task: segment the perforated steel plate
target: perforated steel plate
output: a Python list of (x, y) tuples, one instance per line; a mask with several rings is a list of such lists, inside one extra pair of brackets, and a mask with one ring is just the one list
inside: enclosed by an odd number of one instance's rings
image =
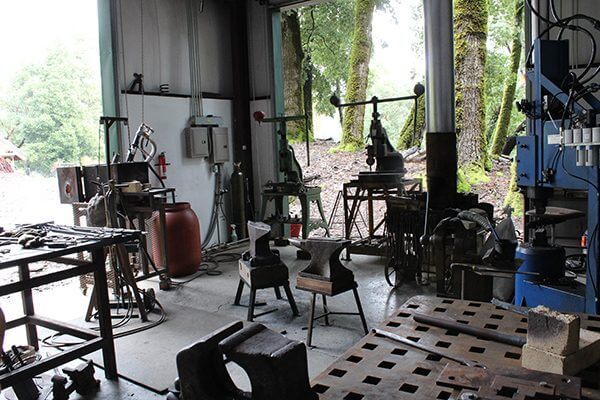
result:
[[(363, 338), (340, 358), (313, 380), (313, 388), (319, 393), (320, 399), (352, 400), (369, 399), (454, 399), (461, 391), (437, 385), (436, 381), (447, 364), (459, 365), (443, 358), (371, 333)], [(448, 354), (477, 361), (491, 368), (521, 368), (521, 348), (478, 338), (450, 330), (419, 324), (411, 317), (414, 312), (456, 320), (462, 323), (516, 335), (527, 336), (527, 318), (486, 303), (416, 296), (410, 299), (389, 319), (379, 327), (441, 351)], [(581, 326), (600, 333), (600, 317), (582, 314)], [(599, 369), (597, 365), (590, 370), (596, 377), (596, 385)]]

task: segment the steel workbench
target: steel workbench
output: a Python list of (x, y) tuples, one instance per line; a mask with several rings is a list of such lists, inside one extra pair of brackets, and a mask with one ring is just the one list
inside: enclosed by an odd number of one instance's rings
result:
[[(0, 254), (0, 270), (18, 267), (19, 281), (0, 285), (0, 297), (15, 293), (21, 293), (23, 308), (23, 316), (7, 322), (6, 328), (10, 329), (25, 325), (28, 344), (38, 349), (38, 326), (85, 340), (81, 344), (59, 353), (39, 360), (16, 370), (0, 375), (0, 388), (11, 387), (14, 383), (33, 377), (90, 353), (102, 349), (106, 379), (117, 379), (117, 370), (105, 266), (105, 247), (139, 240), (141, 232), (98, 228), (59, 227), (69, 234), (48, 232), (49, 236), (55, 235), (59, 240), (66, 240), (66, 248), (50, 248), (46, 246), (34, 249), (25, 249), (17, 243), (4, 244), (0, 249), (6, 254)], [(89, 273), (94, 273), (98, 312), (99, 332), (41, 316), (35, 313), (32, 289), (52, 283)], [(34, 263), (48, 261), (65, 265), (59, 271), (31, 277), (29, 265)], [(91, 254), (91, 262), (66, 256), (85, 252)]]
[[(446, 368), (466, 372), (470, 369), (455, 362), (397, 342), (371, 332), (362, 339), (312, 381), (312, 386), (319, 394), (320, 399), (352, 400), (369, 399), (460, 399), (460, 384), (453, 385), (448, 379), (457, 378), (467, 387), (468, 373), (450, 375), (443, 373)], [(524, 384), (518, 379), (532, 376), (540, 382), (551, 382), (561, 375), (548, 376), (521, 368), (521, 348), (478, 338), (459, 332), (417, 323), (412, 317), (415, 312), (455, 320), (468, 325), (484, 328), (519, 336), (525, 336), (527, 331), (527, 320), (526, 316), (501, 309), (488, 303), (418, 296), (410, 299), (387, 320), (381, 324), (380, 328), (426, 345), (447, 354), (480, 362), (487, 366), (487, 370), (471, 369), (471, 373), (486, 372), (512, 375), (508, 382)], [(581, 373), (583, 391), (590, 388), (598, 390), (600, 367), (596, 365)], [(581, 314), (581, 328), (600, 332), (600, 316)], [(510, 396), (498, 397), (482, 395), (483, 385), (473, 390), (478, 396), (461, 398), (524, 398)], [(567, 390), (571, 390), (567, 384), (559, 381), (555, 385), (566, 385)]]

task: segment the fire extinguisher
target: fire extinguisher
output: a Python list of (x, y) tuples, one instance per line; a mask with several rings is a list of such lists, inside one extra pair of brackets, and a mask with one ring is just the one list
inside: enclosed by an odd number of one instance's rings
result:
[(164, 152), (161, 152), (158, 157), (158, 162), (156, 165), (158, 168), (158, 173), (160, 177), (160, 179), (165, 179), (167, 178), (166, 174), (167, 170), (167, 166), (169, 165), (166, 160), (166, 156)]

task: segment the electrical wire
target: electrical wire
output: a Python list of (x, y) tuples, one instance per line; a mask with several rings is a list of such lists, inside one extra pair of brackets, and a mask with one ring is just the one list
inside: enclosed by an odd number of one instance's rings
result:
[(599, 191), (598, 186), (589, 180), (571, 173), (566, 169), (564, 162), (564, 157), (565, 153), (566, 152), (562, 151), (562, 161), (561, 163), (563, 171), (568, 175), (576, 179), (584, 182), (591, 186), (595, 189), (597, 197), (598, 196), (600, 196), (600, 192)]

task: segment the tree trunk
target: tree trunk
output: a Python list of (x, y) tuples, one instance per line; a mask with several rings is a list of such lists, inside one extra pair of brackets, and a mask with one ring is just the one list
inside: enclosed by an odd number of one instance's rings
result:
[[(303, 64), (304, 56), (302, 46), (299, 20), (297, 11), (282, 12), (283, 67), (284, 79), (284, 105), (286, 115), (304, 115), (304, 110)], [(302, 140), (305, 136), (305, 124), (301, 121), (296, 121), (287, 124), (287, 132), (289, 140)]]
[(517, 184), (517, 164), (516, 159), (514, 159), (511, 166), (511, 177), (509, 190), (504, 201), (504, 205), (512, 207), (516, 215), (522, 215), (524, 211), (523, 195), (519, 191)]
[(503, 96), (500, 110), (492, 138), (492, 142), (490, 152), (492, 156), (499, 156), (506, 141), (510, 123), (517, 82), (522, 49), (521, 32), (523, 28), (523, 14), (524, 4), (523, 0), (515, 0), (513, 36), (510, 58), (510, 69), (509, 74), (504, 84)]
[(425, 94), (419, 97), (417, 104), (417, 115), (416, 132), (414, 128), (415, 105), (414, 102), (411, 111), (404, 124), (399, 136), (397, 144), (397, 149), (402, 150), (407, 149), (413, 146), (418, 146), (421, 144), (422, 134), (425, 128)]
[(456, 57), (456, 124), (458, 139), (458, 163), (465, 172), (474, 168), (479, 170), (488, 165), (487, 150), (487, 142), (485, 134), (485, 99), (484, 90), (485, 80), (486, 46), (488, 23), (488, 0), (454, 0), (455, 17), (454, 22)]
[[(368, 83), (369, 65), (372, 48), (372, 22), (375, 5), (376, 0), (355, 0), (355, 22), (350, 60), (350, 67), (347, 82), (346, 102), (365, 101)], [(341, 147), (350, 150), (359, 150), (363, 145), (364, 141), (363, 136), (364, 119), (365, 107), (351, 107), (346, 110), (344, 117)]]

